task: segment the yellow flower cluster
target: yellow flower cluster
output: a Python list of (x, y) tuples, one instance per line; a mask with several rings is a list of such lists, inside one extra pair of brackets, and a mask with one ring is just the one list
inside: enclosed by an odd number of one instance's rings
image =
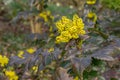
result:
[(51, 15), (50, 11), (44, 11), (40, 13), (39, 16), (44, 19), (45, 22), (48, 22), (50, 18), (51, 19), (53, 20), (55, 18)]
[(4, 56), (0, 55), (0, 65), (3, 67), (8, 64), (9, 60), (6, 56)]
[(18, 77), (14, 71), (5, 71), (5, 75), (10, 79), (8, 80), (18, 80)]
[(92, 5), (96, 3), (96, 0), (87, 0), (87, 2), (86, 3), (90, 5)]
[(89, 12), (87, 15), (88, 18), (93, 19), (93, 22), (96, 22), (97, 20), (97, 15), (93, 12)]
[(76, 39), (80, 36), (78, 35), (84, 35), (85, 34), (84, 25), (84, 24), (81, 18), (77, 17), (79, 16), (75, 14), (76, 15), (74, 15), (72, 20), (67, 18), (66, 16), (63, 16), (62, 19), (56, 22), (56, 26), (58, 29), (58, 33), (59, 31), (60, 35), (56, 37), (56, 43), (67, 42), (69, 42), (70, 39)]

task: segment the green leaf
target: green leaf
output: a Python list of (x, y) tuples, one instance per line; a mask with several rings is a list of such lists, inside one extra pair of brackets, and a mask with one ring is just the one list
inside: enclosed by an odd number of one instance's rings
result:
[(83, 76), (84, 80), (86, 79), (87, 80), (91, 80), (89, 79), (93, 80), (91, 79), (95, 77), (98, 76), (98, 71), (93, 70), (89, 71), (85, 70), (83, 74)]

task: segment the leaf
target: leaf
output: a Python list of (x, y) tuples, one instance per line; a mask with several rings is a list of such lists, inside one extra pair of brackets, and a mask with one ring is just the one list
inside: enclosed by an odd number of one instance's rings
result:
[(54, 60), (55, 59), (56, 61), (56, 58), (57, 60), (62, 51), (58, 48), (55, 48), (53, 52), (51, 53)]
[(42, 48), (40, 48), (37, 50), (36, 51), (34, 55), (38, 55), (37, 56), (41, 54), (42, 50)]
[(39, 69), (40, 72), (42, 70), (46, 67), (42, 64), (40, 64)]
[(96, 49), (100, 48), (95, 45), (90, 43), (91, 44), (83, 45), (83, 48), (82, 48), (84, 52), (88, 52), (98, 50)]
[(61, 67), (59, 67), (58, 69), (57, 67), (55, 74), (53, 75), (53, 79), (51, 80), (73, 80), (73, 78), (69, 76), (69, 73), (68, 75), (67, 70)]
[(112, 50), (110, 46), (108, 46), (108, 47), (97, 51), (90, 56), (93, 57), (97, 59), (108, 61), (113, 61), (115, 59), (110, 55), (113, 51), (113, 48)]
[[(25, 58), (21, 58), (17, 56), (15, 56), (11, 57), (10, 60), (9, 64), (13, 66), (16, 64), (16, 65), (23, 64), (25, 65), (25, 69), (27, 69), (27, 70), (33, 66), (34, 65), (39, 63), (43, 63), (40, 61), (42, 61), (41, 57), (36, 54), (37, 55), (32, 54), (32, 55), (26, 52), (23, 54), (23, 57)], [(35, 53), (36, 53), (36, 52), (35, 51)]]
[(91, 63), (91, 57), (85, 57), (81, 58), (75, 58), (71, 59), (73, 65), (73, 69), (74, 67), (76, 71), (82, 73), (83, 73), (83, 72)]
[(113, 59), (112, 54), (114, 54), (114, 50), (115, 51), (117, 47), (120, 47), (120, 39), (114, 39), (114, 42), (113, 42), (109, 45), (105, 47), (104, 47), (101, 49), (100, 49), (92, 54), (91, 57), (93, 57), (97, 59), (108, 61), (114, 61), (114, 57)]
[(99, 54), (95, 54), (91, 56), (97, 59), (108, 61), (113, 61), (115, 59), (109, 55), (103, 53)]
[(26, 58), (24, 59), (22, 59), (17, 56), (13, 56), (12, 58), (11, 56), (9, 63), (10, 65), (17, 64), (22, 64), (26, 63)]
[(98, 77), (99, 73), (98, 75), (98, 71), (93, 70), (89, 71), (85, 70), (83, 74), (84, 79), (86, 80), (90, 79), (88, 80), (95, 80), (92, 78)]
[(84, 40), (85, 40), (89, 38), (91, 36), (85, 35), (80, 37)]
[(30, 41), (41, 40), (46, 40), (48, 37), (48, 33), (45, 33), (45, 32), (41, 34), (35, 33), (34, 34), (32, 33), (29, 35), (28, 35), (26, 39), (29, 41), (32, 40)]
[(29, 19), (27, 18), (33, 14), (33, 11), (22, 11), (24, 12), (19, 12), (16, 17), (13, 18), (11, 22), (14, 23), (18, 22), (20, 19), (26, 19), (24, 20)]

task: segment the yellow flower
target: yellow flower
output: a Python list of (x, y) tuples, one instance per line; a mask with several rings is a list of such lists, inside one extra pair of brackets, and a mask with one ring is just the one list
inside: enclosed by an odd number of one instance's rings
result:
[(56, 39), (56, 43), (67, 42), (70, 40), (65, 37), (61, 36), (57, 36)]
[(73, 79), (75, 80), (79, 80), (78, 76), (77, 76)]
[(71, 35), (69, 31), (62, 31), (61, 34), (62, 37), (66, 37), (67, 39), (71, 39)]
[(75, 34), (72, 34), (72, 38), (77, 39), (79, 37), (77, 33), (73, 33)]
[(18, 57), (24, 59), (23, 55), (24, 53), (24, 51), (20, 51), (19, 50)]
[(62, 31), (60, 37), (59, 35), (56, 39), (56, 43), (64, 42), (68, 42), (72, 37), (70, 33), (68, 32), (70, 31)]
[(73, 17), (73, 21), (75, 21), (79, 19), (82, 19), (80, 18), (79, 17), (76, 13)]
[(77, 39), (79, 36), (80, 35), (84, 35), (85, 34), (84, 25), (84, 24), (81, 18), (77, 17), (79, 16), (75, 14), (76, 15), (74, 15), (72, 20), (67, 18), (66, 16), (63, 16), (62, 19), (56, 22), (56, 26), (58, 29), (58, 33), (59, 31), (60, 35), (56, 37), (56, 43), (67, 42), (71, 41), (69, 40), (73, 38), (73, 39)]
[(86, 32), (83, 30), (82, 30), (78, 32), (80, 33), (78, 34), (83, 34), (83, 36)]
[(57, 27), (59, 32), (63, 32), (61, 31), (65, 30), (65, 24), (62, 24), (61, 20), (57, 22), (56, 23), (56, 27)]
[(10, 79), (8, 80), (18, 80), (18, 77), (14, 71), (5, 71), (5, 75)]
[(93, 12), (89, 12), (87, 15), (87, 17), (91, 19), (92, 18), (93, 18), (93, 22), (96, 22), (97, 20), (97, 15)]
[(30, 48), (26, 50), (29, 54), (33, 54), (35, 51), (35, 49), (31, 48)]
[(4, 56), (0, 55), (0, 65), (3, 67), (8, 64), (9, 60), (6, 56)]
[(51, 15), (50, 11), (44, 11), (42, 12), (38, 15), (46, 21), (44, 22), (48, 22), (50, 18), (52, 20), (55, 18)]
[(33, 66), (32, 69), (35, 73), (38, 71), (38, 66)]
[(48, 36), (53, 37), (54, 35), (54, 33), (50, 33), (50, 35)]
[(52, 32), (53, 31), (53, 27), (51, 25), (49, 31)]
[(87, 0), (87, 2), (86, 3), (90, 5), (92, 5), (96, 3), (96, 0)]
[(53, 52), (54, 50), (53, 46), (52, 48), (49, 49), (48, 52)]
[(63, 16), (61, 20), (63, 24), (71, 23), (69, 22), (72, 21), (65, 16)]
[(87, 15), (88, 18), (93, 18), (95, 15), (95, 13), (91, 12), (90, 11)]

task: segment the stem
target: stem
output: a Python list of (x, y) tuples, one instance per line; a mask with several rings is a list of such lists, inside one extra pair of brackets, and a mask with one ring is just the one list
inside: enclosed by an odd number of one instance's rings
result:
[(83, 72), (81, 72), (80, 75), (80, 80), (83, 80)]
[(30, 20), (31, 32), (34, 33), (35, 33), (34, 24), (33, 20), (32, 19)]

